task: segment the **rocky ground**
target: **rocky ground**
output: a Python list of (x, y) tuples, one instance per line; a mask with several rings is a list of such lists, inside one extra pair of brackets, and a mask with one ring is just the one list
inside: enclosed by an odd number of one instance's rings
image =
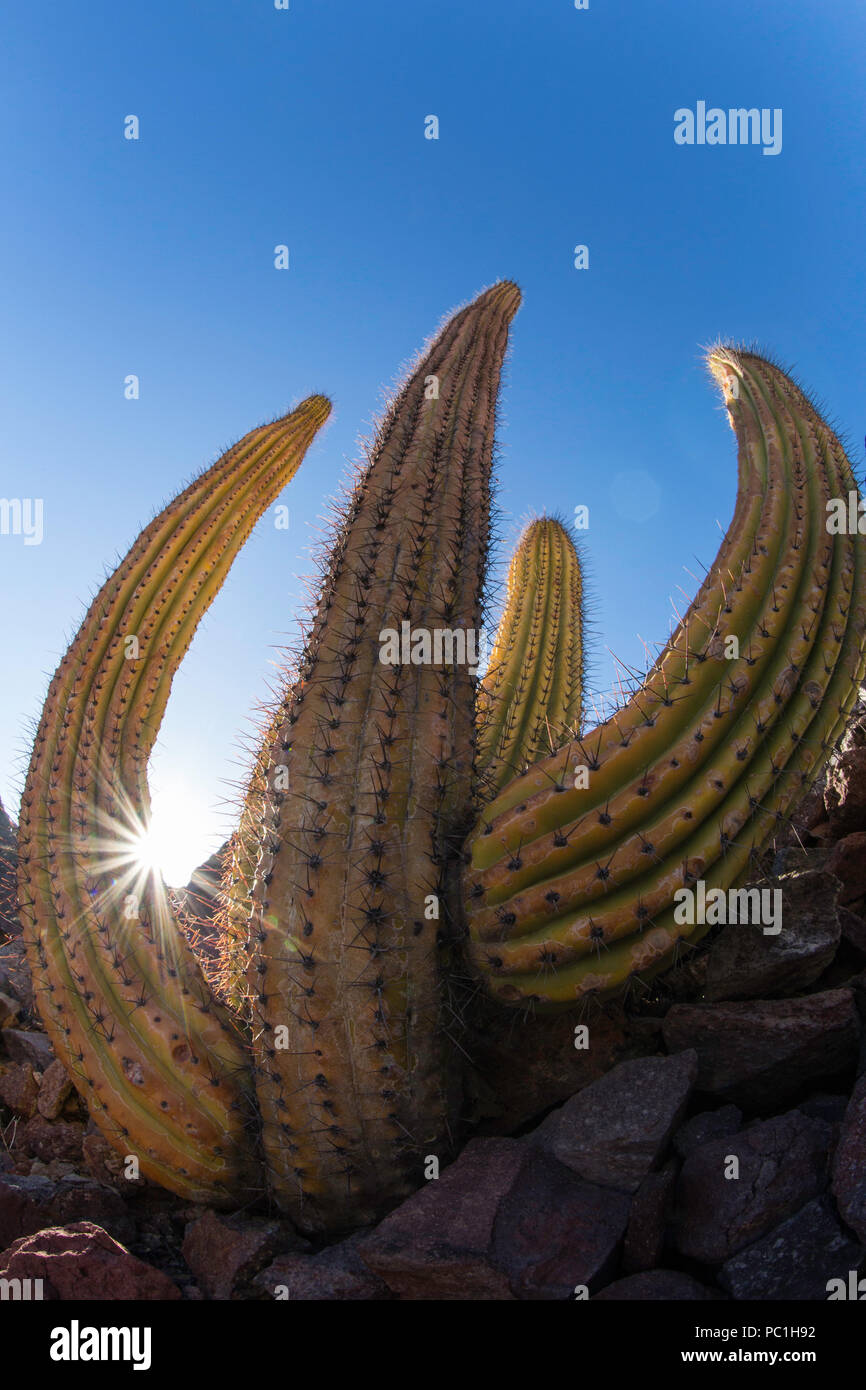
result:
[[(777, 937), (739, 924), (717, 928), (654, 984), (574, 1016), (530, 1019), (481, 1005), (474, 1008), (467, 1039), (472, 1134), (457, 1160), (373, 1228), (320, 1249), (268, 1211), (230, 1215), (190, 1206), (146, 1183), (125, 1180), (121, 1161), (95, 1131), (38, 1022), (11, 897), (14, 831), (0, 807), (0, 1228), (0, 1277), (40, 1277), (47, 1296), (62, 1299), (420, 1299), (825, 1300), (830, 1279), (844, 1280), (866, 1260), (866, 710), (861, 706), (827, 775), (767, 856), (760, 885), (783, 891), (784, 928)], [(217, 856), (188, 888), (203, 919), (200, 949), (208, 955), (208, 887), (218, 873)], [(575, 1025), (586, 1025), (585, 1046), (575, 1047)]]

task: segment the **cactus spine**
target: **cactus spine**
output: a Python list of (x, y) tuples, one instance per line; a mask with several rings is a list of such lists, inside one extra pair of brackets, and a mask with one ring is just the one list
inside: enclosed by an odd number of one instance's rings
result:
[[(449, 321), (404, 386), (382, 424), (337, 533), (305, 651), (268, 740), (266, 810), (253, 894), (248, 981), (264, 1148), (274, 1195), (304, 1229), (347, 1226), (371, 1219), (421, 1182), (425, 1154), (447, 1155), (455, 1101), (454, 1072), (442, 1017), (442, 938), (448, 936), (455, 907), (455, 861), (471, 817), (475, 677), (467, 665), (422, 646), (445, 632), (478, 637), (486, 553), (496, 398), (509, 325), (521, 298), (514, 284), (497, 283)], [(408, 632), (416, 659), (390, 655), (384, 645)]]
[(532, 521), (524, 530), (509, 567), (506, 602), (489, 665), (478, 695), (479, 723), (478, 770), (488, 795), (493, 796), (512, 778), (560, 746), (566, 732), (579, 732), (583, 678), (583, 590), (580, 564), (572, 540), (559, 520), (543, 517)]
[(250, 1088), (247, 1046), (228, 1013), (215, 1002), (159, 883), (136, 862), (150, 816), (146, 769), (176, 669), (201, 619), (256, 521), (293, 475), (331, 407), (317, 395), (283, 418), (249, 433), (151, 522), (97, 595), (51, 683), (36, 739), (23, 799), (19, 833), (19, 891), (39, 1009), (55, 1048), (103, 1132), (121, 1153), (137, 1155), (142, 1174), (187, 1197), (214, 1202), (236, 1201), (257, 1180), (248, 1135)]
[[(826, 502), (856, 486), (842, 447), (807, 399), (781, 370), (752, 353), (719, 348), (709, 353), (709, 367), (722, 388), (739, 444), (739, 491), (733, 523), (699, 594), (641, 687), (612, 718), (511, 782), (483, 813), (468, 842), (467, 911), (474, 962), (496, 998), (511, 1003), (567, 1004), (589, 992), (605, 992), (669, 957), (680, 939), (702, 935), (702, 925), (684, 926), (674, 916), (674, 891), (703, 879), (708, 888), (732, 886), (822, 765), (842, 727), (866, 668), (862, 647), (866, 612), (866, 568), (856, 536), (827, 534)], [(570, 785), (575, 762), (589, 769), (588, 789)]]

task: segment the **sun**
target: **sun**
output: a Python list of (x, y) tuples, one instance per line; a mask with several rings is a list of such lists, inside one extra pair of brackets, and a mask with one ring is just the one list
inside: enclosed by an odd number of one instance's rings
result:
[(172, 887), (181, 887), (188, 883), (194, 871), (213, 851), (213, 816), (203, 804), (199, 795), (181, 780), (169, 776), (153, 779), (151, 790), (151, 810), (149, 823), (137, 829), (132, 848), (136, 866), (141, 873), (153, 875)]

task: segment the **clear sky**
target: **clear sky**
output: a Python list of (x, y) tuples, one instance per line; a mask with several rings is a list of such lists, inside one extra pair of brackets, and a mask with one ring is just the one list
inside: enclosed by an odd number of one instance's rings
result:
[[(245, 760), (239, 745), (274, 673), (275, 647), (293, 636), (317, 525), (397, 371), (451, 309), (499, 277), (515, 278), (524, 291), (501, 401), (501, 555), (532, 512), (590, 506), (587, 557), (593, 685), (609, 689), (616, 673), (609, 649), (631, 666), (668, 633), (672, 596), (681, 607), (716, 548), (734, 502), (735, 443), (698, 351), (717, 337), (755, 340), (774, 351), (826, 404), (861, 468), (866, 421), (863, 296), (866, 7), (861, 0), (594, 0), (582, 11), (570, 0), (293, 0), (285, 12), (268, 0), (90, 0), (7, 7), (0, 46), (3, 182), (0, 497), (44, 499), (43, 543), (0, 534), (3, 676), (0, 686), (0, 796), (15, 815), (31, 735), (50, 676), (104, 572), (153, 514), (195, 472), (251, 427), (318, 389), (333, 398), (336, 413), (282, 498), (291, 513), (288, 532), (263, 519), (199, 631), (175, 684), (151, 773), (157, 817), (172, 845), (165, 871), (176, 882), (218, 845), (233, 823), (225, 802)], [(782, 109), (782, 152), (765, 156), (760, 145), (676, 145), (674, 111), (706, 106)], [(289, 245), (289, 270), (274, 269), (274, 246)], [(140, 399), (123, 398), (128, 374), (140, 377)], [(574, 269), (575, 245), (589, 247), (589, 269)], [(140, 139), (124, 139), (126, 116), (139, 117)], [(425, 139), (427, 116), (439, 117), (439, 140)]]

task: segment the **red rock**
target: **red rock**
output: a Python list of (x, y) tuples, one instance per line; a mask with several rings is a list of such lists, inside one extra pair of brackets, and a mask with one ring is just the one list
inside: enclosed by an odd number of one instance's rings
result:
[(834, 838), (838, 839), (866, 827), (866, 748), (854, 747), (841, 754), (834, 764), (828, 769), (824, 797), (824, 803)]
[[(739, 1134), (715, 1139), (691, 1153), (685, 1161), (677, 1183), (672, 1229), (677, 1247), (683, 1255), (711, 1264), (721, 1263), (780, 1224), (818, 1194), (825, 1187), (832, 1128), (822, 1121), (808, 1118), (796, 1111), (752, 1124)], [(738, 1160), (738, 1176), (733, 1174), (732, 1156)]]
[(20, 1143), (25, 1152), (47, 1163), (55, 1159), (75, 1163), (81, 1160), (85, 1128), (83, 1123), (71, 1121), (49, 1121), (39, 1114), (29, 1120), (21, 1132)]
[(808, 1083), (835, 1076), (856, 1063), (861, 1025), (850, 988), (823, 991), (796, 999), (672, 1006), (663, 1024), (664, 1040), (671, 1053), (687, 1047), (696, 1049), (699, 1058), (697, 1088), (754, 1111), (774, 1110), (797, 1096)]
[(110, 1187), (128, 1200), (136, 1197), (151, 1187), (143, 1177), (133, 1179), (125, 1177), (125, 1165), (123, 1157), (113, 1148), (99, 1131), (94, 1128), (91, 1132), (85, 1134), (82, 1144), (82, 1155), (84, 1168), (97, 1181)]
[(44, 1176), (4, 1174), (0, 1178), (0, 1248), (4, 1248), (15, 1240), (49, 1227), (85, 1220), (106, 1228), (118, 1239), (131, 1239), (134, 1229), (124, 1204), (117, 1194), (90, 1179), (72, 1175), (54, 1181)]
[(401, 1298), (463, 1300), (559, 1299), (572, 1297), (575, 1284), (593, 1284), (609, 1273), (626, 1229), (629, 1201), (625, 1195), (585, 1182), (537, 1148), (513, 1139), (481, 1139), (472, 1141), (454, 1163), (359, 1241), (357, 1249), (366, 1266)]
[(478, 1139), (470, 1142), (455, 1162), (383, 1220), (375, 1230), (358, 1243), (358, 1252), (366, 1266), (401, 1298), (480, 1301), (513, 1299), (507, 1275), (490, 1261), (494, 1224), (501, 1200), (511, 1188), (525, 1160), (527, 1146), (514, 1139)]
[(66, 1301), (165, 1300), (180, 1300), (182, 1296), (179, 1288), (165, 1275), (137, 1258), (99, 1227), (90, 1222), (82, 1221), (63, 1227), (53, 1227), (17, 1240), (0, 1255), (0, 1278), (43, 1279), (46, 1296)]
[(784, 875), (769, 888), (781, 890), (781, 929), (776, 935), (767, 935), (760, 924), (728, 923), (711, 944), (708, 956), (705, 998), (709, 1001), (755, 999), (794, 994), (818, 980), (833, 959), (839, 946), (841, 929), (838, 913), (839, 883), (832, 870), (811, 870)]
[(701, 1284), (690, 1276), (678, 1271), (657, 1269), (653, 1271), (637, 1273), (612, 1283), (595, 1295), (593, 1301), (612, 1301), (617, 1300), (642, 1301), (724, 1300), (724, 1295)]
[(248, 1281), (274, 1256), (283, 1235), (280, 1223), (256, 1218), (225, 1217), (207, 1209), (199, 1218), (187, 1225), (182, 1246), (182, 1254), (207, 1299), (228, 1300), (236, 1286)]
[(253, 1282), (264, 1296), (281, 1301), (368, 1301), (393, 1299), (394, 1295), (384, 1282), (369, 1270), (356, 1252), (361, 1236), (355, 1236), (310, 1256), (301, 1252), (280, 1255), (275, 1262), (257, 1276)]
[(698, 1072), (696, 1053), (685, 1050), (672, 1057), (648, 1057), (624, 1062), (587, 1087), (547, 1118), (530, 1139), (587, 1181), (627, 1192), (635, 1192), (646, 1175), (661, 1162), (682, 1116)]
[(629, 1218), (630, 1200), (625, 1194), (583, 1180), (542, 1151), (529, 1152), (516, 1180), (499, 1205), (494, 1226), (491, 1260), (508, 1274), (511, 1290), (517, 1298), (532, 1300), (571, 1300), (578, 1285), (593, 1290), (613, 1274)]
[(29, 1063), (15, 1063), (7, 1066), (0, 1073), (0, 1102), (19, 1117), (28, 1119), (35, 1114), (37, 1106), (39, 1083), (32, 1067)]
[(55, 1058), (43, 1074), (39, 1089), (37, 1105), (40, 1115), (49, 1120), (57, 1119), (63, 1110), (66, 1101), (73, 1089), (72, 1083), (62, 1063)]
[[(844, 837), (835, 844), (827, 862), (827, 871), (841, 880), (843, 886), (840, 895), (840, 904), (847, 905), (858, 902), (866, 896), (866, 830), (861, 830)], [(866, 749), (857, 751), (866, 754)]]
[(47, 1034), (33, 1030), (23, 1030), (11, 1028), (4, 1028), (1, 1035), (8, 1055), (12, 1061), (30, 1064), (37, 1071), (44, 1072), (55, 1058)]

